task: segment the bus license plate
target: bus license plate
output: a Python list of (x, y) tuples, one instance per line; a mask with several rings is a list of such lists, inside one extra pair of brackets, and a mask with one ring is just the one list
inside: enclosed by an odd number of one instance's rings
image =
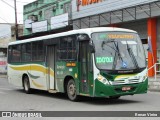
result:
[(131, 87), (122, 87), (122, 91), (127, 91), (131, 90)]

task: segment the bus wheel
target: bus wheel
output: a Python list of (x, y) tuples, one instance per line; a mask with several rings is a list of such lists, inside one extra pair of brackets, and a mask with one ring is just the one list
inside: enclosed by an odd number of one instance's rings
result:
[(119, 96), (110, 96), (109, 99), (114, 100), (119, 99), (121, 97)]
[(29, 84), (29, 79), (26, 75), (23, 80), (23, 84), (24, 90), (27, 94), (31, 93), (30, 82)]
[(75, 81), (72, 79), (70, 79), (67, 84), (67, 94), (68, 98), (72, 101), (77, 101), (78, 100), (78, 96), (76, 92), (76, 88)]

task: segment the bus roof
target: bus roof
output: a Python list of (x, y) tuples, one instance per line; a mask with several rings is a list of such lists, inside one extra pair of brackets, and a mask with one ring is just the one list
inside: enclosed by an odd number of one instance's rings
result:
[(73, 30), (66, 32), (59, 33), (55, 34), (47, 35), (33, 38), (27, 39), (22, 40), (9, 43), (9, 45), (11, 45), (25, 43), (29, 42), (42, 40), (54, 38), (64, 36), (76, 34), (84, 34), (84, 33), (89, 35), (90, 37), (91, 33), (96, 32), (100, 32), (111, 31), (126, 32), (130, 32), (137, 33), (137, 32), (132, 30), (120, 28), (110, 27), (96, 27), (94, 28), (87, 28), (83, 29)]

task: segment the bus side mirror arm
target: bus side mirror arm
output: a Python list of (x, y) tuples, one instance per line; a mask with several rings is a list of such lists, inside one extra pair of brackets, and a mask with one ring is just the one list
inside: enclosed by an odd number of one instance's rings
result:
[(95, 47), (94, 43), (89, 42), (91, 43), (89, 43), (89, 48), (91, 53), (95, 53)]

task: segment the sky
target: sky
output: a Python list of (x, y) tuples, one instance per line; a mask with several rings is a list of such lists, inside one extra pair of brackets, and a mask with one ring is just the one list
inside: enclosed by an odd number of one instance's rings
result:
[[(0, 0), (0, 23), (15, 23), (15, 17), (14, 4), (14, 0)], [(16, 1), (17, 5), (17, 21), (19, 24), (23, 24), (23, 5), (30, 3), (34, 1), (37, 1), (35, 0), (16, 0), (17, 2)], [(7, 5), (8, 4), (10, 5)]]

